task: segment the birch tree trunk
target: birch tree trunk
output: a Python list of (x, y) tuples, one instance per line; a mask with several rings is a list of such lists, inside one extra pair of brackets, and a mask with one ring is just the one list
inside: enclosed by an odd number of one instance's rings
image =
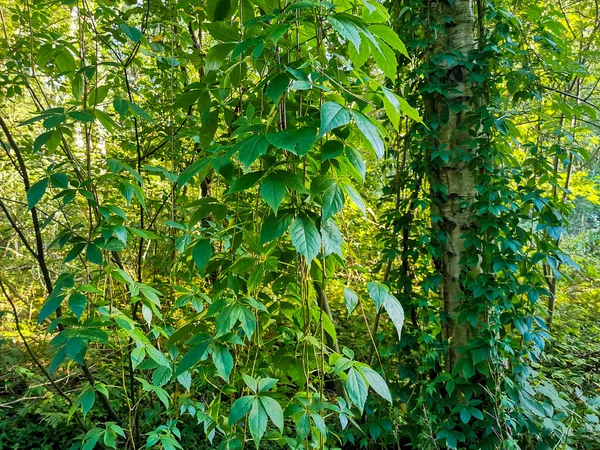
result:
[(440, 291), (446, 317), (444, 324), (444, 337), (448, 339), (450, 347), (446, 364), (446, 370), (452, 370), (461, 357), (460, 348), (467, 343), (469, 336), (469, 325), (458, 320), (462, 305), (466, 300), (460, 279), (470, 269), (463, 261), (464, 247), (463, 234), (475, 225), (470, 206), (475, 198), (475, 171), (469, 164), (470, 156), (476, 153), (472, 137), (469, 133), (471, 126), (465, 120), (477, 106), (473, 93), (466, 62), (468, 53), (475, 49), (475, 27), (474, 0), (435, 1), (431, 0), (429, 4), (430, 17), (438, 23), (439, 27), (430, 60), (437, 68), (437, 82), (445, 86), (441, 93), (435, 92), (426, 97), (426, 112), (429, 125), (435, 133), (434, 144), (429, 156), (429, 174), (433, 204), (432, 209), (433, 225), (437, 235), (438, 249), (437, 264), (443, 279)]

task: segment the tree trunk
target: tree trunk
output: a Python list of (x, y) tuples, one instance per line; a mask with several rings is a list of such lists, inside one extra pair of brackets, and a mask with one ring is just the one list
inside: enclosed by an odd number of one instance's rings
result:
[[(468, 161), (476, 150), (469, 143), (472, 139), (469, 133), (469, 125), (464, 119), (477, 107), (468, 78), (469, 72), (465, 64), (468, 54), (476, 48), (474, 32), (476, 24), (473, 0), (455, 0), (451, 2), (440, 0), (429, 3), (430, 15), (444, 31), (438, 31), (429, 60), (438, 69), (429, 80), (444, 85), (443, 93), (432, 93), (425, 98), (428, 123), (435, 135), (433, 148), (429, 155), (429, 174), (432, 197), (432, 219), (438, 245), (437, 265), (443, 278), (440, 293), (445, 311), (444, 333), (449, 342), (449, 351), (445, 368), (451, 371), (461, 358), (460, 348), (466, 344), (469, 336), (468, 324), (458, 321), (462, 303), (465, 299), (461, 278), (465, 271), (472, 270), (463, 262), (464, 246), (463, 234), (475, 225), (470, 207), (475, 197), (475, 174)], [(450, 62), (443, 55), (450, 55), (454, 61)], [(452, 55), (459, 51), (463, 58)]]

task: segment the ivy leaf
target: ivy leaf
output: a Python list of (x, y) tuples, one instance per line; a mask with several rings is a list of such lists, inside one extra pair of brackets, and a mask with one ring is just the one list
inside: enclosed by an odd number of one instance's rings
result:
[(265, 137), (260, 135), (246, 139), (239, 143), (234, 147), (239, 153), (239, 158), (246, 168), (247, 168), (261, 156), (267, 153), (269, 143)]
[(279, 403), (274, 399), (268, 396), (261, 396), (260, 400), (263, 406), (269, 417), (275, 426), (283, 433), (284, 422), (284, 418), (283, 411)]
[(368, 145), (375, 153), (378, 159), (381, 160), (386, 152), (379, 128), (366, 116), (356, 111), (352, 111), (352, 115), (358, 128), (365, 138)]
[(330, 101), (323, 104), (321, 110), (321, 122), (319, 136), (317, 137), (321, 137), (333, 129), (340, 127), (349, 123), (351, 118), (349, 110), (336, 102)]
[(341, 248), (343, 240), (341, 233), (335, 221), (331, 218), (325, 221), (322, 221), (321, 230), (321, 234), (323, 245), (324, 257), (334, 253), (339, 255), (339, 256), (343, 257)]
[(222, 378), (229, 384), (229, 377), (233, 368), (233, 358), (228, 348), (221, 344), (217, 343), (214, 346), (212, 355), (214, 364)]
[(358, 303), (358, 296), (355, 291), (347, 287), (344, 287), (344, 302), (348, 311), (348, 314), (351, 314), (356, 307)]
[(78, 292), (74, 292), (70, 294), (68, 301), (68, 305), (72, 312), (74, 313), (78, 320), (80, 320), (82, 315), (85, 310), (87, 304), (87, 300), (86, 296)]
[(280, 237), (286, 232), (292, 221), (293, 217), (291, 214), (283, 213), (278, 216), (270, 215), (264, 219), (260, 234), (260, 244), (264, 244)]
[(290, 228), (290, 236), (292, 243), (298, 252), (306, 258), (309, 264), (318, 254), (321, 246), (321, 238), (317, 229), (312, 220), (305, 216), (300, 216), (295, 219)]
[(268, 418), (267, 413), (264, 408), (259, 398), (255, 398), (252, 403), (252, 405), (248, 419), (248, 422), (251, 434), (257, 446), (262, 438), (266, 430)]
[(194, 246), (192, 250), (192, 257), (196, 265), (200, 271), (203, 271), (208, 263), (212, 255), (212, 247), (210, 239), (200, 239)]
[(368, 390), (366, 382), (362, 375), (354, 368), (352, 366), (349, 371), (345, 382), (345, 386), (349, 397), (352, 401), (358, 408), (361, 414), (363, 413), (365, 402), (366, 404), (367, 394)]
[(276, 216), (278, 209), (287, 192), (286, 185), (282, 177), (277, 172), (273, 172), (266, 177), (262, 182), (260, 190), (260, 195), (273, 210)]
[(26, 194), (27, 198), (28, 208), (27, 210), (29, 211), (34, 208), (41, 199), (45, 193), (48, 185), (48, 178), (42, 178), (32, 185), (30, 187)]

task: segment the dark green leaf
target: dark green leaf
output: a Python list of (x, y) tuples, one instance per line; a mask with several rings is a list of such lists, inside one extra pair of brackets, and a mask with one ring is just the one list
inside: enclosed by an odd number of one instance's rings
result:
[(41, 199), (45, 193), (48, 185), (48, 178), (42, 178), (32, 185), (30, 187), (26, 194), (28, 207), (28, 211), (34, 208)]
[(336, 128), (340, 127), (349, 123), (351, 118), (349, 110), (336, 102), (330, 101), (323, 104), (321, 108), (321, 123), (319, 137)]
[(300, 216), (295, 219), (290, 228), (290, 236), (292, 243), (298, 252), (306, 258), (309, 264), (319, 253), (321, 245), (321, 237), (313, 221), (306, 216)]

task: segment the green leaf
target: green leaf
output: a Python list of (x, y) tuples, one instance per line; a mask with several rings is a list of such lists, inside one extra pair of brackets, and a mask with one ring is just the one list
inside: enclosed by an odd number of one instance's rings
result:
[(74, 313), (78, 320), (80, 320), (83, 313), (87, 305), (87, 300), (86, 296), (78, 292), (74, 292), (70, 294), (68, 301), (68, 305), (72, 312)]
[(102, 103), (106, 98), (108, 94), (109, 90), (109, 86), (99, 86), (91, 89), (88, 95), (88, 106), (91, 107)]
[(55, 60), (57, 65), (62, 72), (74, 72), (76, 68), (76, 62), (74, 56), (68, 48), (64, 47), (56, 56)]
[(343, 192), (341, 188), (337, 183), (333, 182), (328, 185), (323, 194), (322, 209), (322, 220), (325, 221), (332, 217), (336, 214), (343, 208), (344, 202), (344, 196)]
[(324, 257), (334, 253), (342, 257), (343, 255), (341, 248), (343, 240), (341, 233), (335, 221), (331, 218), (325, 221), (322, 221), (321, 228), (321, 234), (323, 245)]
[(214, 346), (212, 355), (214, 364), (222, 378), (229, 384), (229, 377), (233, 368), (233, 358), (228, 348), (221, 344), (217, 343)]
[(380, 283), (374, 282), (369, 282), (367, 285), (367, 289), (369, 294), (375, 305), (378, 311), (384, 304), (389, 294), (388, 287)]
[(269, 417), (275, 426), (283, 433), (284, 422), (284, 418), (283, 411), (280, 405), (277, 401), (270, 397), (266, 396), (261, 396), (260, 400), (263, 406)]
[(137, 105), (132, 103), (129, 103), (129, 109), (137, 116), (148, 121), (149, 122), (154, 124), (155, 123), (153, 119), (151, 117), (144, 109)]
[(183, 373), (190, 369), (198, 363), (204, 355), (209, 346), (209, 342), (210, 341), (206, 340), (192, 347), (183, 357), (176, 369), (173, 377), (177, 377)]
[(228, 423), (231, 428), (234, 424), (246, 415), (250, 410), (252, 408), (253, 400), (255, 400), (255, 396), (251, 395), (247, 395), (240, 398), (236, 400), (233, 404), (230, 412), (228, 418)]
[(82, 407), (83, 416), (85, 417), (88, 412), (92, 409), (95, 399), (95, 392), (92, 388), (88, 388), (81, 394), (80, 399)]
[(86, 258), (91, 262), (95, 264), (102, 265), (103, 261), (103, 258), (102, 251), (96, 244), (92, 243), (91, 243), (87, 246), (86, 251)]
[(263, 179), (260, 190), (260, 195), (273, 210), (273, 211), (276, 216), (279, 207), (287, 192), (286, 184), (281, 176), (277, 172), (273, 172)]
[(136, 43), (141, 40), (142, 36), (143, 36), (140, 30), (139, 30), (135, 27), (130, 27), (124, 23), (120, 25), (120, 28), (130, 40), (134, 43)]
[(270, 81), (266, 89), (266, 94), (274, 103), (278, 103), (280, 99), (283, 95), (287, 91), (289, 83), (289, 78), (287, 74), (283, 73), (279, 73)]
[(369, 44), (373, 58), (377, 64), (387, 77), (394, 83), (397, 77), (397, 60), (396, 55), (390, 47), (381, 40), (377, 40), (377, 44), (369, 40)]
[(404, 44), (393, 29), (386, 25), (381, 25), (370, 25), (368, 28), (371, 32), (385, 42), (390, 46), (408, 58), (410, 58), (408, 53)]
[(329, 15), (327, 19), (332, 26), (334, 30), (338, 32), (344, 39), (352, 43), (357, 51), (359, 51), (361, 43), (360, 31), (354, 23), (350, 20), (346, 14), (338, 14), (336, 15)]
[(349, 123), (351, 118), (349, 110), (336, 102), (330, 101), (323, 104), (321, 108), (321, 122), (319, 136), (321, 137), (328, 132), (336, 128), (340, 127)]
[(359, 369), (360, 373), (364, 376), (367, 381), (372, 389), (383, 398), (392, 404), (392, 397), (387, 384), (381, 375), (371, 368), (366, 366), (360, 366)]
[(257, 391), (258, 393), (262, 393), (267, 391), (271, 389), (280, 380), (276, 379), (267, 377), (260, 380), (257, 387)]
[(251, 188), (257, 184), (264, 175), (266, 171), (256, 171), (245, 174), (240, 177), (235, 181), (227, 192), (227, 194), (232, 194), (244, 191)]
[(167, 358), (161, 351), (157, 350), (154, 346), (150, 345), (146, 345), (146, 351), (149, 356), (153, 360), (158, 364), (165, 367), (169, 367), (170, 369), (170, 364), (168, 359)]
[(393, 295), (388, 293), (386, 297), (383, 305), (397, 331), (399, 341), (401, 338), (401, 334), (405, 318), (403, 309), (400, 303)]
[(355, 291), (347, 287), (344, 287), (344, 302), (348, 311), (348, 314), (351, 314), (356, 307), (358, 303), (358, 296)]
[(349, 371), (345, 382), (345, 386), (349, 397), (352, 401), (358, 408), (361, 414), (362, 414), (367, 397), (368, 388), (365, 380), (361, 374), (354, 368), (352, 366)]
[(196, 265), (200, 271), (204, 270), (209, 261), (212, 256), (212, 245), (210, 239), (200, 239), (194, 246), (192, 250), (192, 257)]
[(407, 101), (393, 92), (387, 89), (382, 87), (382, 90), (384, 94), (383, 101), (384, 99), (384, 107), (388, 116), (392, 122), (393, 126), (398, 130), (400, 115), (400, 111), (416, 122), (423, 123), (422, 119), (416, 109), (409, 105)]
[(160, 366), (154, 370), (152, 374), (152, 381), (153, 385), (158, 386), (163, 386), (169, 382), (171, 378), (172, 372), (170, 367)]
[(66, 115), (62, 114), (57, 114), (59, 115), (55, 115), (47, 116), (48, 118), (44, 120), (43, 124), (44, 128), (49, 129), (54, 128), (66, 121), (67, 117)]
[(260, 398), (255, 398), (252, 403), (252, 405), (248, 419), (248, 422), (251, 434), (257, 446), (263, 436), (265, 432), (267, 427), (268, 415), (259, 399)]
[(263, 222), (260, 234), (260, 244), (264, 244), (280, 237), (286, 232), (292, 221), (293, 217), (291, 214), (283, 213), (278, 216), (270, 215), (265, 218)]
[(297, 144), (295, 150), (293, 151), (297, 156), (302, 157), (306, 155), (310, 150), (315, 142), (317, 137), (317, 132), (316, 128), (312, 127), (304, 127), (297, 129), (293, 132), (294, 136), (297, 140)]
[(239, 143), (234, 147), (239, 153), (239, 158), (246, 168), (247, 168), (261, 156), (266, 154), (269, 144), (266, 138), (262, 135), (258, 135), (246, 139)]
[(349, 184), (345, 183), (344, 188), (348, 196), (357, 208), (362, 212), (364, 218), (366, 218), (366, 206), (363, 199), (357, 191)]
[(290, 131), (278, 131), (280, 132), (271, 133), (267, 134), (266, 137), (270, 144), (277, 148), (289, 151), (294, 152), (297, 144), (298, 144), (297, 138), (294, 132)]
[(72, 111), (68, 113), (68, 117), (69, 116), (77, 121), (87, 123), (92, 122), (96, 119), (94, 115), (87, 112), (81, 111)]
[(45, 193), (47, 189), (48, 183), (48, 178), (42, 178), (32, 185), (30, 187), (26, 194), (28, 207), (28, 211), (34, 208), (41, 199)]
[(221, 22), (215, 22), (211, 23), (206, 23), (202, 26), (208, 31), (211, 36), (217, 40), (228, 42), (238, 42), (241, 38), (240, 32), (237, 27), (227, 23)]
[(208, 52), (205, 59), (205, 69), (207, 73), (213, 71), (218, 70), (224, 63), (227, 59), (234, 48), (235, 48), (236, 44), (232, 43), (225, 43), (223, 44), (218, 44), (211, 47)]
[(321, 237), (314, 223), (306, 216), (302, 215), (302, 216), (297, 217), (290, 227), (290, 236), (292, 243), (298, 252), (306, 258), (309, 264), (319, 253), (321, 245)]
[(146, 352), (144, 347), (136, 347), (136, 348), (132, 350), (131, 355), (130, 354), (133, 369), (136, 369), (139, 364), (141, 364), (145, 358)]
[(359, 151), (351, 147), (345, 147), (345, 154), (347, 158), (350, 163), (356, 170), (364, 182), (366, 174), (366, 166), (361, 154)]
[(364, 137), (368, 145), (375, 153), (378, 159), (381, 160), (386, 152), (379, 128), (374, 124), (370, 118), (356, 111), (352, 111), (352, 115), (357, 126)]

